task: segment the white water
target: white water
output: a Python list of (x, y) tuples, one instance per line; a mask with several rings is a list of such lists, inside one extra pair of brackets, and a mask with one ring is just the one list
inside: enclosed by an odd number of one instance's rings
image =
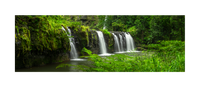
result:
[[(75, 46), (73, 42), (74, 42), (74, 38), (69, 38), (70, 40), (70, 44), (71, 48), (70, 55), (71, 58), (76, 59), (78, 58), (78, 56)], [(69, 36), (71, 36), (71, 30), (67, 27), (69, 29), (67, 29), (69, 33)]]
[[(104, 22), (104, 26), (103, 29), (107, 28), (106, 27)], [(107, 20), (107, 16), (106, 14), (105, 21)]]
[(127, 52), (133, 51), (134, 49), (134, 43), (133, 39), (129, 33), (127, 34), (128, 33), (123, 33), (125, 34), (126, 42)]
[[(134, 41), (130, 34), (124, 33), (125, 37), (126, 44), (123, 44), (123, 42), (122, 35), (119, 34), (120, 41), (118, 38), (114, 33), (112, 33), (114, 37), (116, 47), (115, 45), (115, 48), (117, 52), (114, 53), (125, 53), (125, 52), (122, 52), (126, 50), (126, 52), (139, 52), (141, 51), (134, 51), (135, 47), (134, 45)], [(100, 54), (97, 55), (102, 56), (109, 56), (114, 54), (107, 53), (107, 50), (104, 37), (102, 32), (100, 31), (96, 31), (98, 35), (99, 40)], [(79, 59), (78, 56), (74, 43), (73, 44), (74, 38), (69, 38), (70, 42), (71, 49), (70, 53), (70, 57), (74, 59), (70, 59), (73, 61), (85, 61), (85, 59)], [(69, 32), (68, 36), (71, 36), (71, 30), (67, 27), (68, 28), (67, 31)], [(124, 46), (122, 45), (126, 45), (126, 48), (122, 47)], [(63, 27), (62, 29), (65, 31), (66, 31)]]
[(122, 53), (124, 51), (123, 46), (123, 40), (121, 35), (119, 33), (120, 41), (120, 46)]
[(130, 39), (131, 45), (131, 50), (134, 50), (134, 42), (132, 36), (128, 33)]
[[(70, 53), (70, 57), (73, 59), (78, 59), (78, 55), (74, 44), (73, 41), (74, 43), (74, 38), (69, 38), (70, 42), (71, 49)], [(67, 26), (67, 30), (69, 34), (67, 35), (70, 36), (71, 36), (71, 31)], [(66, 31), (63, 27), (61, 28), (65, 31)]]
[(102, 32), (100, 31), (96, 31), (99, 39), (99, 42), (100, 54), (97, 55), (102, 56), (108, 56), (113, 55), (108, 53), (107, 54), (107, 50), (104, 37)]
[(96, 31), (98, 35), (99, 41), (100, 50), (100, 54), (106, 54), (107, 52), (105, 41), (103, 34), (101, 31)]
[(119, 44), (118, 37), (113, 33), (112, 33), (114, 37), (115, 45), (114, 43), (114, 48), (116, 52), (120, 52), (121, 50)]
[(87, 59), (82, 59), (76, 58), (78, 59), (70, 59), (70, 61), (87, 61)]

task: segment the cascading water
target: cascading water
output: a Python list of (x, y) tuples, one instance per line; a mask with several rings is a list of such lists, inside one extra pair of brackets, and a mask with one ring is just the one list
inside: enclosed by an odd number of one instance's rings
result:
[[(104, 22), (104, 26), (103, 29), (107, 28), (106, 27)], [(107, 20), (107, 16), (106, 14), (105, 21)]]
[(123, 46), (123, 40), (121, 35), (119, 33), (120, 41), (120, 46), (122, 53), (124, 51)]
[(103, 34), (101, 31), (96, 31), (98, 35), (99, 41), (100, 50), (100, 54), (106, 54), (107, 52), (106, 46)]
[(128, 33), (124, 33), (126, 39), (126, 43), (127, 51), (133, 51), (134, 49), (134, 43), (133, 39), (129, 33), (127, 34)]
[(115, 45), (114, 43), (114, 48), (116, 52), (120, 52), (121, 50), (119, 44), (118, 37), (113, 33), (112, 33), (114, 37)]
[(108, 56), (113, 55), (108, 53), (107, 54), (107, 50), (104, 37), (102, 32), (100, 31), (96, 31), (98, 36), (99, 42), (100, 54), (97, 55), (102, 56)]
[(125, 37), (126, 45), (126, 51), (129, 51), (130, 49), (130, 45), (129, 44), (130, 42), (129, 41), (126, 33), (124, 33)]
[[(74, 42), (74, 38), (69, 38), (70, 42), (71, 49), (70, 53), (70, 57), (74, 59), (77, 59), (78, 57), (78, 56), (75, 46), (73, 42)], [(71, 31), (67, 26), (68, 33), (69, 31), (69, 36), (71, 36)]]
[(130, 40), (131, 50), (132, 50), (136, 49), (134, 47), (134, 42), (132, 36), (128, 33), (129, 38)]
[[(78, 57), (78, 56), (75, 46), (73, 42), (74, 42), (74, 38), (69, 38), (70, 42), (71, 49), (70, 53), (70, 57), (74, 59), (77, 59)], [(67, 31), (69, 32), (68, 36), (71, 36), (71, 31), (67, 26)], [(66, 31), (63, 27), (61, 28), (65, 31)]]

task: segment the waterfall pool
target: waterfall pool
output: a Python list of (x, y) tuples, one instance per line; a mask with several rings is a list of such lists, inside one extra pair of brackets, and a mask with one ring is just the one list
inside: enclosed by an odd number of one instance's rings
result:
[[(56, 69), (57, 66), (61, 64), (62, 63), (56, 63), (52, 64), (49, 64), (42, 66), (27, 68), (16, 69), (12, 69), (12, 74), (15, 75), (31, 75), (32, 72), (32, 75), (72, 75), (76, 72), (82, 72), (81, 70), (73, 69), (75, 67), (71, 66), (73, 67), (67, 67), (69, 66), (58, 68)], [(70, 61), (66, 62), (61, 62), (65, 64), (80, 65), (85, 65), (90, 66), (90, 63), (92, 62), (88, 61), (86, 60), (88, 59), (70, 59)], [(75, 75), (77, 75), (76, 73)], [(72, 74), (69, 74), (70, 73)]]

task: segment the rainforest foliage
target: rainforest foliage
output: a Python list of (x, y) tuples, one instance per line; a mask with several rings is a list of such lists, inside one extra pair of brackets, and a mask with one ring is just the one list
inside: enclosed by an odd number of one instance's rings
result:
[(159, 40), (179, 40), (184, 41), (185, 39), (185, 16), (183, 15), (137, 15), (139, 16), (133, 15), (111, 15), (107, 15), (107, 20), (105, 21), (106, 16), (104, 15), (100, 15), (102, 16), (98, 16), (99, 20), (99, 22), (97, 26), (99, 28), (103, 28), (104, 23), (105, 25), (107, 30), (110, 31), (122, 31), (129, 32), (134, 38), (134, 39), (137, 43), (144, 44), (149, 44), (157, 42)]
[(160, 44), (155, 44), (147, 46), (148, 48), (149, 46), (149, 51), (144, 51), (138, 55), (139, 53), (118, 54), (113, 55), (103, 58), (99, 56), (96, 54), (92, 54), (92, 51), (88, 50), (85, 48), (83, 48), (82, 52), (85, 52), (89, 54), (89, 59), (87, 60), (91, 61), (91, 66), (81, 65), (61, 64), (56, 67), (57, 68), (69, 66), (75, 66), (75, 68), (83, 71), (94, 72), (184, 72), (185, 70), (185, 46), (184, 42), (180, 41), (160, 41)]
[[(107, 31), (106, 31), (101, 30), (105, 33), (103, 34), (108, 34), (110, 35), (108, 31), (122, 31), (128, 32), (134, 37), (134, 41), (137, 43), (142, 44), (149, 44), (156, 43), (156, 41), (161, 40), (179, 40), (184, 41), (188, 39), (187, 33), (188, 31), (188, 26), (187, 28), (188, 20), (188, 14), (183, 12), (106, 12), (108, 13), (102, 12), (27, 12), (27, 14), (31, 14), (27, 17), (37, 17), (35, 16), (45, 17), (49, 19), (53, 19), (55, 23), (51, 26), (59, 25), (58, 26), (62, 23), (70, 27), (75, 31), (78, 31), (80, 27), (82, 28), (83, 27), (88, 27), (92, 29), (100, 30), (103, 29), (105, 23), (106, 29)], [(87, 21), (84, 23), (82, 23), (82, 27), (81, 24), (80, 18), (84, 17), (85, 15), (88, 20), (95, 20), (93, 21)], [(105, 22), (105, 17), (107, 14), (107, 18)], [(89, 22), (91, 23), (87, 24), (85, 24)], [(37, 20), (38, 19), (34, 20), (37, 21)], [(86, 29), (81, 29), (84, 30)]]
[[(139, 53), (118, 54), (112, 55), (105, 58), (100, 57), (96, 54), (92, 54), (92, 51), (89, 50), (85, 48), (83, 48), (82, 52), (87, 53), (88, 53), (89, 61), (91, 61), (91, 65), (90, 66), (82, 65), (78, 65), (62, 64), (56, 67), (74, 66), (78, 69), (83, 71), (98, 72), (184, 72), (185, 70), (185, 20), (185, 16), (173, 16), (175, 15), (169, 16), (158, 16), (154, 15), (150, 16), (127, 16), (109, 15), (107, 16), (107, 20), (105, 21), (106, 16), (101, 15), (99, 16), (98, 17), (98, 24), (97, 24), (95, 29), (102, 31), (105, 35), (109, 35), (111, 34), (107, 31), (120, 31), (129, 32), (133, 37), (136, 44), (143, 44), (140, 46), (147, 49), (147, 51), (143, 51), (140, 55), (136, 55)], [(103, 26), (104, 27), (104, 23), (106, 25), (106, 29), (102, 30)]]
[[(90, 59), (89, 60), (93, 62), (92, 67), (82, 66), (84, 67), (76, 66), (84, 71), (184, 71), (185, 69), (185, 21), (185, 16), (179, 15), (164, 15), (166, 16), (158, 15), (138, 15), (140, 16), (132, 15), (107, 15), (107, 20), (105, 15), (68, 15), (27, 15), (23, 16), (19, 15), (15, 15), (15, 54), (16, 58), (21, 58), (25, 59), (29, 56), (27, 56), (30, 52), (35, 53), (42, 55), (44, 54), (49, 55), (49, 53), (56, 55), (61, 52), (70, 52), (70, 45), (69, 40), (70, 36), (68, 36), (67, 27), (71, 29), (72, 34), (76, 34), (79, 42), (79, 50), (83, 50), (84, 55), (89, 55)], [(134, 56), (133, 53), (125, 54), (117, 54), (106, 58), (102, 58), (97, 55), (92, 53), (92, 51), (86, 49), (94, 43), (97, 44), (95, 40), (90, 39), (90, 37), (97, 40), (97, 36), (91, 32), (96, 30), (99, 30), (103, 32), (104, 36), (107, 38), (104, 40), (108, 42), (108, 49), (113, 49), (114, 39), (113, 41), (113, 36), (110, 31), (120, 31), (129, 32), (132, 36), (134, 38), (135, 44), (139, 45), (149, 51), (144, 53), (155, 52), (155, 53), (147, 56), (145, 54), (141, 56)], [(67, 66), (63, 64), (58, 67)], [(106, 29), (102, 30), (105, 24)], [(66, 31), (62, 31), (63, 27)], [(146, 57), (148, 58), (142, 58)]]
[(16, 47), (17, 53), (16, 51), (17, 56), (22, 55), (22, 56), (30, 51), (43, 52), (44, 50), (51, 51), (59, 50), (66, 51), (70, 51), (69, 37), (67, 36), (66, 32), (62, 30), (62, 25), (66, 30), (66, 26), (72, 27), (76, 30), (81, 24), (81, 22), (76, 21), (75, 22), (76, 18), (71, 19), (71, 17), (69, 16), (55, 15), (57, 16), (50, 15), (52, 16), (46, 15), (33, 15), (35, 16), (30, 15), (26, 16), (16, 15), (15, 18), (15, 41)]

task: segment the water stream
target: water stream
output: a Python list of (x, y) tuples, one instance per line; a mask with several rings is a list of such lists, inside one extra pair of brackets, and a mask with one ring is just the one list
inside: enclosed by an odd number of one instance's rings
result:
[(121, 35), (119, 33), (120, 41), (120, 46), (122, 53), (124, 51), (123, 46), (123, 40)]
[[(78, 56), (76, 48), (74, 44), (75, 43), (74, 40), (75, 42), (74, 38), (69, 38), (70, 42), (71, 49), (70, 54), (70, 59), (71, 57), (70, 61), (84, 61), (86, 59), (82, 59), (78, 58), (80, 56)], [(69, 32), (68, 36), (71, 36), (71, 31), (67, 26), (67, 31)], [(61, 28), (65, 31), (66, 31), (63, 27)]]
[(102, 32), (100, 31), (96, 31), (98, 35), (99, 41), (100, 52), (99, 56), (108, 56), (112, 54), (107, 53), (107, 50), (104, 37)]
[(74, 43), (75, 41), (73, 37), (72, 39), (71, 35), (71, 30), (67, 27), (69, 29), (67, 29), (69, 33), (69, 35), (71, 38), (69, 38), (70, 40), (70, 44), (71, 48), (70, 55), (71, 58), (76, 59), (78, 58), (78, 56)]
[(126, 41), (126, 52), (130, 52), (134, 50), (134, 43), (133, 39), (129, 33), (124, 33)]
[(121, 52), (121, 50), (119, 44), (118, 37), (113, 33), (112, 33), (114, 37), (114, 43), (115, 41), (114, 48), (115, 52)]
[[(103, 29), (106, 29), (105, 22), (104, 25)], [(107, 17), (107, 16), (106, 14), (105, 21), (106, 23)]]

